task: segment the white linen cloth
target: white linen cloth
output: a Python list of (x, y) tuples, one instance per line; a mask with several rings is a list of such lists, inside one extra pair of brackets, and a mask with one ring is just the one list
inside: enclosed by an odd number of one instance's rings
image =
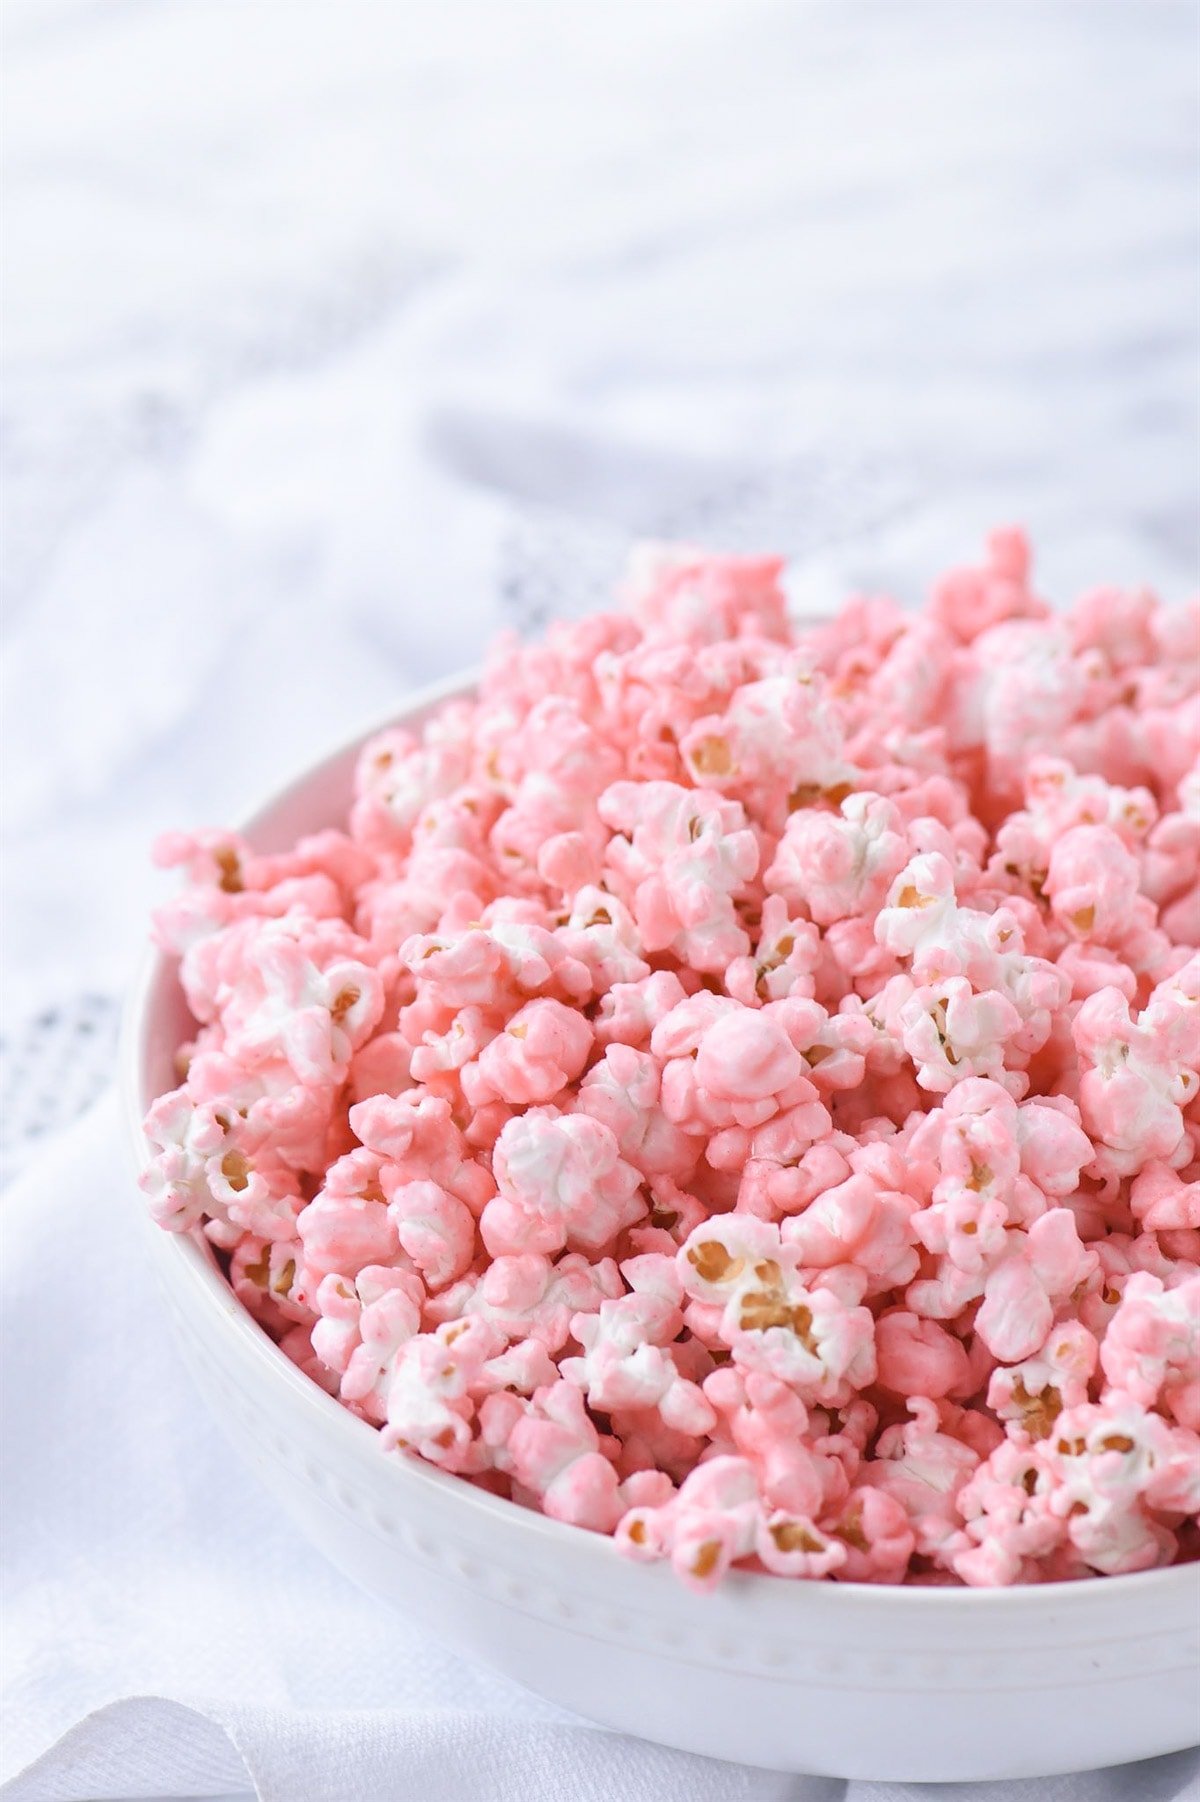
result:
[[(774, 1774), (673, 1752), (587, 1725), (492, 1673), (463, 1663), (347, 1583), (300, 1539), (236, 1463), (177, 1361), (146, 1257), (136, 1197), (111, 1100), (105, 1100), (24, 1175), (3, 1203), (3, 1315), (0, 1338), (6, 1396), (2, 1644), (3, 1802), (80, 1802), (93, 1798), (230, 1795), (252, 1783), (261, 1802), (916, 1802), (931, 1789)], [(944, 1802), (1194, 1802), (1200, 1795), (1200, 1751), (1085, 1776), (936, 1790)]]

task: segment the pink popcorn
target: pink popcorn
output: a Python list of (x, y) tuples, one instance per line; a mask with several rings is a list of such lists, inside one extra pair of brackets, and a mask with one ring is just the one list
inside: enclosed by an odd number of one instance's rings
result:
[(841, 800), (857, 773), (843, 755), (844, 732), (840, 711), (827, 695), (825, 682), (798, 667), (737, 688), (725, 712), (699, 718), (683, 737), (680, 748), (685, 768), (698, 788), (710, 788), (757, 802), (753, 810), (765, 821), (783, 823), (788, 806), (802, 806), (823, 796)]
[(687, 994), (677, 975), (669, 971), (659, 971), (640, 981), (614, 984), (603, 996), (595, 1026), (596, 1040), (602, 1044), (617, 1042), (639, 1047), (648, 1043), (655, 1027)]
[(1060, 1207), (1044, 1214), (1023, 1234), (1016, 1232), (1007, 1235), (1004, 1258), (991, 1270), (984, 1285), (984, 1300), (976, 1319), (976, 1330), (993, 1355), (1004, 1362), (1015, 1362), (1030, 1356), (1043, 1342), (1053, 1321), (1055, 1306), (1084, 1284), (1097, 1269), (1097, 1256), (1079, 1241), (1073, 1213)]
[(1054, 619), (1027, 620), (1010, 618), (989, 627), (975, 638), (950, 711), (949, 727), (952, 746), (959, 751), (982, 751), (990, 785), (1004, 799), (1019, 794), (1027, 762), (1035, 754), (1055, 752), (1068, 726), (1084, 705), (1090, 670), (1101, 665), (1089, 665), (1087, 653), (1073, 654), (1067, 625)]
[(589, 1023), (580, 1013), (549, 997), (528, 1003), (509, 1019), (507, 1025), (484, 1045), (475, 1063), (464, 1070), (462, 1080), (464, 1097), (475, 1107), (498, 1099), (518, 1105), (547, 1102), (583, 1073), (593, 1041)]
[(1111, 943), (1124, 937), (1134, 919), (1140, 880), (1139, 864), (1108, 826), (1077, 826), (1058, 839), (1051, 852), (1045, 885), (1055, 916), (1076, 937)]
[(1128, 1278), (1100, 1349), (1100, 1359), (1107, 1382), (1142, 1407), (1161, 1406), (1169, 1416), (1194, 1432), (1200, 1432), (1200, 1276), (1193, 1276), (1169, 1289), (1150, 1272), (1137, 1272)]
[(1066, 1535), (1085, 1563), (1097, 1571), (1114, 1574), (1149, 1568), (1168, 1561), (1174, 1550), (1172, 1534), (1155, 1516), (1157, 1509), (1172, 1514), (1194, 1513), (1200, 1505), (1200, 1441), (1125, 1398), (1117, 1397), (1099, 1404), (1085, 1403), (1061, 1415), (1048, 1445), (1056, 1481), (1049, 1505), (1064, 1523)]
[(908, 1405), (912, 1419), (885, 1428), (876, 1442), (876, 1457), (863, 1467), (862, 1482), (880, 1489), (904, 1509), (915, 1538), (914, 1550), (922, 1556), (937, 1557), (953, 1539), (960, 1513), (958, 1494), (980, 1461), (972, 1446), (942, 1430), (936, 1405), (927, 1398), (911, 1398)]
[(475, 710), (465, 701), (448, 704), (427, 726), (420, 742), (403, 729), (392, 728), (373, 737), (362, 750), (356, 775), (356, 802), (351, 818), (352, 835), (370, 847), (405, 848), (419, 815), (428, 803), (453, 794), (471, 775), (470, 729)]
[[(707, 1161), (717, 1169), (738, 1170), (748, 1157), (799, 1154), (829, 1129), (829, 1117), (807, 1075), (808, 1067), (789, 1036), (790, 1011), (778, 1015), (775, 1006), (790, 1010), (792, 1004), (782, 1003), (755, 1010), (703, 991), (683, 1002), (659, 1023), (651, 1038), (651, 1053), (666, 1060), (662, 1075), (661, 1104), (666, 1117), (687, 1132), (708, 1133)], [(761, 1142), (758, 1131), (775, 1117), (769, 1140)], [(818, 1019), (824, 1012), (811, 1003)]]
[(898, 1310), (880, 1316), (876, 1328), (877, 1380), (882, 1387), (901, 1397), (926, 1396), (936, 1400), (950, 1394), (968, 1395), (974, 1386), (968, 1356), (961, 1342), (933, 1320), (923, 1319), (910, 1312)]
[(476, 1392), (488, 1360), (504, 1350), (504, 1338), (482, 1320), (453, 1321), (405, 1340), (396, 1353), (384, 1398), (387, 1420), (382, 1439), (386, 1449), (412, 1450), (429, 1461), (451, 1470), (467, 1472), (484, 1467), (483, 1453), (473, 1431), (477, 1409)]
[(498, 1193), (484, 1208), (480, 1224), (484, 1242), (492, 1256), (525, 1251), (556, 1252), (569, 1242), (597, 1252), (646, 1211), (638, 1172), (620, 1157), (617, 1140), (607, 1126), (585, 1114), (563, 1115), (550, 1108), (538, 1108), (513, 1118), (502, 1131), (495, 1147), (494, 1168)]
[(1006, 1441), (971, 1475), (958, 1494), (957, 1501), (966, 1530), (947, 1545), (946, 1558), (957, 1575), (974, 1587), (996, 1587), (1036, 1577), (1041, 1564), (1059, 1551), (1066, 1536), (1063, 1522), (1052, 1506), (1055, 1483), (1054, 1468), (1041, 1450)]
[(370, 1151), (361, 1148), (342, 1157), (330, 1166), (321, 1189), (301, 1214), (296, 1226), (304, 1248), (304, 1287), (313, 1293), (324, 1276), (336, 1271), (353, 1277), (366, 1265), (388, 1264), (398, 1256), (400, 1247), (395, 1225), (381, 1184), (382, 1160)]
[(988, 1385), (988, 1406), (1000, 1419), (1011, 1422), (1032, 1440), (1042, 1440), (1050, 1434), (1061, 1411), (1086, 1401), (1097, 1361), (1096, 1339), (1080, 1321), (1068, 1321), (1053, 1328), (1039, 1352), (1017, 1363), (995, 1368)]
[(720, 1418), (733, 1450), (753, 1465), (759, 1494), (769, 1506), (810, 1518), (821, 1517), (841, 1501), (848, 1486), (842, 1464), (825, 1448), (813, 1444), (813, 1417), (790, 1385), (759, 1371), (746, 1371), (731, 1365), (714, 1370), (704, 1381), (704, 1397)]
[(521, 1488), (538, 1499), (541, 1509), (551, 1518), (603, 1532), (612, 1532), (623, 1513), (618, 1475), (611, 1461), (602, 1453), (600, 1436), (588, 1415), (581, 1393), (568, 1382), (560, 1381), (536, 1392), (530, 1402), (500, 1392), (485, 1400), (481, 1413), (484, 1446), (489, 1449), (497, 1467), (511, 1475)]
[(1200, 615), (1168, 612), (1147, 592), (1096, 591), (1067, 612), (1038, 598), (1023, 534), (1006, 528), (915, 613), (885, 597), (859, 598), (819, 627), (789, 626), (777, 561), (658, 551), (642, 561), (626, 613), (553, 624), (539, 645), (507, 640), (489, 656), (478, 695), (363, 746), (347, 821), (270, 855), (222, 830), (171, 835), (156, 854), (184, 880), (154, 924), (192, 1015), (174, 1089), (150, 1108), (144, 1193), (159, 1224), (209, 1241), (240, 1303), (297, 1368), (400, 1449), (554, 1519), (612, 1535), (630, 1557), (670, 1560), (684, 1581), (706, 1590), (731, 1566), (808, 1580), (987, 1585), (1071, 1580), (1200, 1558)]
[(420, 1279), (406, 1270), (366, 1265), (353, 1280), (337, 1274), (326, 1275), (316, 1292), (315, 1305), (319, 1318), (312, 1330), (312, 1349), (321, 1362), (339, 1378), (339, 1393), (344, 1401), (358, 1405), (370, 1419), (381, 1422), (385, 1419), (387, 1396), (401, 1348), (420, 1331), (424, 1290)]
[[(1100, 990), (1083, 1002), (1073, 1024), (1073, 1038), (1081, 1060), (1079, 1095), (1084, 1125), (1102, 1145), (1113, 1168), (1127, 1173), (1151, 1158), (1171, 1160), (1185, 1139), (1182, 1108), (1194, 1099), (1200, 1084), (1194, 1065), (1200, 1061), (1200, 1047), (1188, 1052), (1171, 1031), (1155, 1033), (1144, 1014), (1133, 1020), (1127, 999), (1114, 988)], [(1164, 1027), (1184, 1018), (1182, 1007), (1163, 1020)]]
[(339, 955), (346, 934), (321, 930), (327, 925), (292, 915), (257, 926), (245, 940), (235, 989), (219, 988), (216, 998), (226, 1034), (226, 1051), (237, 1060), (255, 1065), (277, 1055), (287, 1060), (301, 1081), (319, 1081), (344, 1072), (352, 1054), (366, 1041), (383, 1011), (383, 990), (378, 971), (361, 960)]
[(931, 612), (937, 624), (968, 641), (1006, 619), (1043, 618), (1048, 611), (1046, 603), (1035, 597), (1028, 585), (1031, 568), (1030, 546), (1023, 532), (1008, 527), (988, 534), (984, 564), (952, 570), (939, 580), (935, 588)]
[(1006, 1078), (1005, 1062), (1007, 1049), (1020, 1030), (1020, 1014), (1002, 993), (991, 989), (978, 994), (964, 977), (950, 977), (935, 985), (920, 985), (905, 997), (895, 1012), (892, 1030), (915, 1068), (917, 1083), (935, 1093), (946, 1093), (960, 1081), (977, 1077)]
[(668, 1428), (699, 1438), (715, 1424), (715, 1414), (698, 1387), (681, 1374), (669, 1348), (682, 1326), (680, 1283), (673, 1265), (650, 1256), (628, 1261), (621, 1270), (632, 1291), (619, 1299), (602, 1301), (598, 1312), (575, 1315), (570, 1329), (583, 1348), (583, 1356), (561, 1361), (562, 1376), (586, 1391), (589, 1406), (607, 1413), (632, 1409), (653, 1409)]
[(735, 638), (753, 631), (782, 641), (785, 637), (785, 598), (778, 581), (783, 565), (778, 559), (717, 556), (666, 546), (655, 546), (644, 549), (631, 571), (626, 592), (629, 605), (638, 623), (660, 640), (684, 639), (705, 642)]
[(1151, 1161), (1145, 1165), (1131, 1183), (1129, 1198), (1131, 1211), (1147, 1231), (1194, 1230), (1200, 1228), (1200, 1178), (1187, 1182), (1164, 1161)]
[(230, 1255), (230, 1283), (239, 1300), (260, 1324), (280, 1336), (292, 1324), (313, 1325), (314, 1311), (303, 1298), (303, 1287), (297, 1280), (297, 1267), (303, 1251), (295, 1239), (267, 1241), (246, 1235), (241, 1237)]
[(869, 1487), (851, 1490), (832, 1528), (833, 1535), (846, 1546), (846, 1558), (838, 1574), (842, 1580), (853, 1582), (896, 1583), (903, 1580), (915, 1547), (915, 1537), (903, 1506), (885, 1491)]
[(787, 903), (779, 895), (772, 895), (764, 902), (757, 941), (752, 953), (732, 961), (725, 972), (725, 984), (730, 995), (749, 1006), (785, 999), (790, 996), (809, 997), (814, 992), (815, 970), (820, 954), (820, 933), (811, 923), (790, 919)]
[(756, 875), (760, 849), (739, 805), (670, 783), (616, 783), (599, 798), (599, 815), (618, 835), (609, 841), (608, 858), (616, 882), (627, 890), (645, 951), (652, 954), (672, 950), (697, 970), (717, 972), (749, 949), (749, 937), (737, 923), (732, 897)]
[(712, 1221), (694, 1230), (677, 1258), (684, 1291), (701, 1304), (694, 1330), (728, 1348), (742, 1368), (763, 1370), (790, 1384), (804, 1400), (842, 1405), (875, 1378), (874, 1322), (867, 1308), (845, 1304), (830, 1287), (806, 1287), (799, 1278), (796, 1252), (782, 1243), (777, 1226), (742, 1215)]
[(294, 1234), (301, 1203), (292, 1175), (277, 1157), (268, 1156), (260, 1162), (240, 1146), (236, 1112), (225, 1113), (208, 1103), (195, 1108), (184, 1090), (161, 1097), (147, 1114), (145, 1133), (157, 1152), (141, 1178), (141, 1187), (149, 1198), (152, 1218), (172, 1231), (188, 1231), (207, 1218), (210, 1237), (229, 1246), (243, 1232), (268, 1240), (288, 1239)]
[(450, 1103), (414, 1086), (398, 1096), (379, 1095), (350, 1107), (349, 1124), (367, 1150), (375, 1154), (397, 1180), (431, 1178), (466, 1204), (476, 1216), (495, 1191), (495, 1182), (486, 1169), (470, 1157), (466, 1141), (452, 1115)]
[(642, 956), (638, 930), (630, 912), (615, 896), (596, 884), (589, 884), (576, 892), (568, 921), (555, 933), (561, 946), (588, 969), (594, 991), (602, 996), (615, 986), (637, 983), (651, 977), (650, 967)]
[(909, 856), (899, 814), (890, 802), (879, 796), (859, 792), (843, 799), (838, 815), (806, 807), (791, 815), (775, 857), (764, 878), (767, 889), (793, 905), (803, 904), (819, 926), (877, 910)]
[(384, 1167), (383, 1183), (389, 1217), (400, 1247), (418, 1269), (430, 1290), (438, 1290), (469, 1269), (475, 1253), (475, 1217), (465, 1203), (438, 1183), (428, 1178), (396, 1182), (390, 1167)]
[(664, 1176), (685, 1182), (699, 1159), (702, 1139), (676, 1125), (662, 1110), (660, 1066), (649, 1053), (636, 1050), (627, 1044), (613, 1043), (580, 1084), (577, 1104), (580, 1111), (601, 1122), (614, 1134), (622, 1158), (645, 1177)]
[(567, 1342), (573, 1317), (579, 1313), (595, 1313), (605, 1299), (616, 1299), (625, 1291), (616, 1264), (608, 1258), (593, 1263), (579, 1253), (567, 1253), (555, 1263), (539, 1253), (496, 1256), (476, 1279), (465, 1279), (431, 1298), (426, 1313), (437, 1323), (478, 1316), (514, 1343), (536, 1340), (552, 1354), (560, 1353)]
[(823, 1190), (806, 1208), (781, 1226), (781, 1241), (792, 1249), (802, 1265), (821, 1269), (848, 1264), (866, 1279), (864, 1294), (885, 1294), (903, 1286), (916, 1274), (920, 1259), (912, 1240), (913, 1198), (905, 1193), (883, 1189), (870, 1176), (856, 1174)]

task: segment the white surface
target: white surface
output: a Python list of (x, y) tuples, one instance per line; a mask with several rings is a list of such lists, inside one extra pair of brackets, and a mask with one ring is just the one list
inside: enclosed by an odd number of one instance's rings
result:
[[(245, 797), (424, 678), (465, 662), (494, 620), (588, 599), (632, 530), (795, 550), (804, 598), (820, 605), (857, 581), (893, 580), (910, 595), (998, 517), (1032, 525), (1048, 591), (1143, 578), (1173, 595), (1195, 584), (1197, 526), (1197, 13), (1191, 4), (772, 4), (636, 0), (604, 6), (351, 0), (8, 0), (3, 11), (3, 430), (0, 436), (6, 603), (0, 638), (4, 1031), (121, 988), (142, 936), (154, 830), (234, 816)], [(36, 1629), (5, 1635), (19, 1672), (22, 1734), (172, 1671), (196, 1695), (226, 1673), (250, 1707), (282, 1705), (294, 1731), (333, 1696), (285, 1646), (276, 1667), (255, 1646), (256, 1560), (215, 1558), (219, 1525), (262, 1531), (265, 1503), (236, 1478), (156, 1344), (160, 1329), (111, 1206), (111, 1141), (100, 1136), (35, 1168), (21, 1191), (36, 1271), (21, 1324), (35, 1400), (12, 1421), (7, 1542)], [(318, 1648), (348, 1635), (382, 1658), (397, 1697), (472, 1712), (479, 1678), (446, 1660), (421, 1689), (419, 1648), (365, 1629), (361, 1604), (282, 1532), (275, 1583), (303, 1568), (303, 1623), (274, 1596), (267, 1618)], [(162, 1465), (125, 1467), (102, 1402), (126, 1390), (163, 1444)], [(1132, 1791), (1127, 1773), (1092, 1781), (1089, 1797), (1178, 1794), (1175, 1766)], [(108, 1795), (141, 1747), (173, 1744), (115, 1725)], [(489, 1705), (498, 1762), (542, 1755)], [(82, 1753), (58, 1794), (88, 1794)], [(47, 1426), (69, 1413), (88, 1450)]]
[[(772, 1775), (667, 1752), (589, 1727), (476, 1665), (458, 1661), (423, 1632), (344, 1582), (295, 1532), (218, 1436), (176, 1359), (146, 1257), (147, 1232), (131, 1203), (114, 1110), (105, 1103), (19, 1181), (4, 1203), (5, 1304), (0, 1331), (7, 1386), (3, 1631), (0, 1641), (0, 1701), (5, 1719), (0, 1777), (40, 1760), (1, 1791), (5, 1802), (55, 1802), (84, 1797), (223, 1795), (245, 1789), (248, 1770), (265, 1802), (829, 1802), (921, 1802), (928, 1789)], [(989, 1786), (970, 1794), (985, 1802), (1167, 1802), (1200, 1796), (1200, 1754), (1186, 1753), (1105, 1774)], [(938, 1792), (945, 1802), (964, 1802), (966, 1788)]]

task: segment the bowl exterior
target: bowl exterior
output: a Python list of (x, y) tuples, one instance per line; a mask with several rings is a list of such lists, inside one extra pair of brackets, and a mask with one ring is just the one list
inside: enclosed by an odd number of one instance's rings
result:
[[(712, 1597), (696, 1597), (663, 1568), (630, 1565), (606, 1539), (550, 1522), (410, 1459), (384, 1458), (374, 1431), (339, 1407), (289, 1363), (238, 1304), (200, 1242), (161, 1233), (147, 1222), (147, 1232), (180, 1348), (206, 1401), (232, 1444), (313, 1544), (360, 1586), (391, 1601), (436, 1636), (582, 1715), (667, 1745), (776, 1769), (891, 1781), (981, 1780), (1087, 1769), (1177, 1750), (1196, 1741), (1200, 1666), (1200, 1567), (1000, 1592), (888, 1589), (733, 1574)], [(187, 1023), (170, 960), (154, 958), (130, 1000), (122, 1059), (126, 1108), (139, 1164), (146, 1157), (139, 1121), (147, 1102), (173, 1082), (170, 1063)], [(334, 754), (252, 817), (247, 836), (272, 849), (335, 819), (348, 794), (357, 743)], [(416, 698), (401, 720), (414, 726), (444, 699), (471, 686), (462, 679)]]

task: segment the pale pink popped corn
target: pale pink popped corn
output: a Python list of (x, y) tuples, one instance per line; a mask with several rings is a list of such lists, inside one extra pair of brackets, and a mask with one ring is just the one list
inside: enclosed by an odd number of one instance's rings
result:
[(206, 1239), (244, 1307), (302, 1371), (380, 1433), (381, 1454), (418, 1456), (513, 1503), (601, 1534), (707, 1590), (732, 1566), (806, 1580), (994, 1585), (1112, 1575), (1200, 1556), (1200, 625), (1141, 591), (1097, 590), (1063, 613), (1034, 592), (1023, 534), (993, 533), (981, 563), (949, 573), (922, 614), (872, 596), (813, 628), (789, 625), (777, 561), (659, 550), (638, 559), (624, 611), (551, 627), (542, 645), (497, 647), (474, 698), (445, 705), (419, 733), (389, 728), (362, 747), (348, 820), (268, 856), (229, 831), (169, 835), (157, 855), (186, 879), (155, 924), (196, 1023), (177, 1087), (150, 1108), (145, 1192), (160, 1226)]

